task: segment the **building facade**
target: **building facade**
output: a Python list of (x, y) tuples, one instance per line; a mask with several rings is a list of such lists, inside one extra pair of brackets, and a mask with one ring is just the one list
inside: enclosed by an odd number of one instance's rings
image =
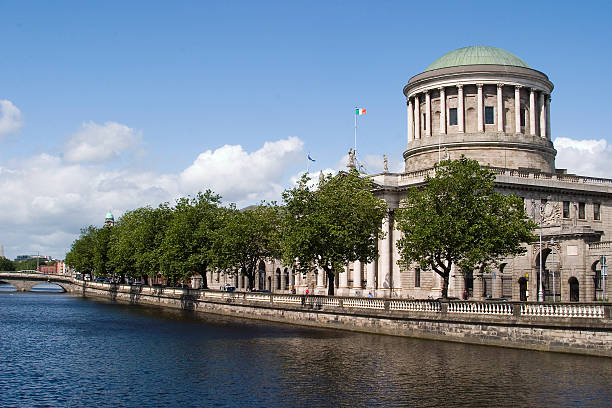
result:
[[(541, 227), (536, 232), (543, 240), (528, 244), (526, 255), (505, 259), (496, 269), (467, 276), (451, 272), (449, 296), (478, 299), (493, 298), (536, 301), (541, 279), (544, 301), (595, 301), (607, 297), (612, 285), (602, 277), (600, 261), (601, 255), (612, 255), (612, 180), (570, 174), (555, 167), (555, 151), (551, 138), (550, 102), (553, 84), (544, 73), (531, 68), (521, 59), (506, 51), (491, 47), (467, 47), (447, 53), (435, 61), (423, 72), (411, 78), (403, 89), (407, 108), (407, 146), (403, 154), (406, 170), (401, 173), (382, 172), (371, 176), (376, 186), (375, 194), (387, 202), (390, 211), (382, 226), (387, 236), (378, 243), (379, 259), (369, 264), (351, 263), (336, 277), (337, 295), (416, 298), (436, 298), (440, 296), (442, 280), (436, 273), (415, 268), (400, 269), (396, 242), (402, 236), (395, 226), (394, 213), (410, 187), (421, 186), (438, 161), (466, 156), (491, 169), (496, 175), (496, 190), (523, 198), (526, 210)], [(255, 288), (279, 292), (294, 290), (298, 293), (326, 294), (326, 274), (295, 275), (276, 261), (262, 262)], [(211, 288), (229, 282), (240, 288), (246, 288), (242, 278), (211, 273), (208, 280)]]

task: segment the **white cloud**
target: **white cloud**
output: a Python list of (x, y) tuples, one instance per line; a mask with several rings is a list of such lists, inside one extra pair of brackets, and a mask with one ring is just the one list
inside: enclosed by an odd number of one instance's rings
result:
[(225, 145), (213, 151), (208, 150), (200, 154), (191, 166), (185, 169), (180, 175), (180, 180), (183, 190), (193, 192), (209, 188), (223, 197), (224, 201), (237, 202), (238, 205), (263, 199), (278, 199), (283, 189), (282, 183), (285, 169), (293, 164), (302, 154), (303, 142), (296, 136), (273, 142), (265, 142), (263, 147), (252, 153), (246, 152), (241, 145)]
[(286, 186), (288, 176), (287, 172), (302, 155), (302, 141), (296, 137), (265, 143), (261, 148), (253, 152), (245, 151), (240, 145), (232, 146), (227, 145), (213, 151), (209, 150), (199, 155), (192, 165), (181, 172), (173, 174), (106, 169), (102, 164), (88, 164), (69, 162), (65, 157), (43, 154), (0, 165), (0, 245), (4, 245), (7, 255), (12, 257), (24, 253), (35, 253), (63, 257), (82, 227), (92, 224), (101, 226), (105, 213), (111, 210), (117, 219), (126, 211), (145, 205), (155, 206), (166, 201), (172, 202), (180, 196), (191, 195), (208, 188), (222, 195), (224, 203), (236, 202), (239, 207), (265, 200), (280, 200), (280, 194)]
[(0, 138), (5, 135), (11, 133), (18, 131), (22, 127), (23, 123), (21, 111), (9, 100), (0, 100)]
[(586, 176), (612, 178), (612, 167), (610, 164), (610, 157), (612, 157), (612, 146), (608, 145), (605, 139), (593, 140), (578, 140), (562, 137), (554, 139), (554, 145), (557, 151), (556, 164), (556, 168), (566, 168), (568, 172)]
[(138, 146), (141, 140), (141, 134), (128, 126), (115, 122), (107, 122), (102, 126), (91, 121), (83, 124), (81, 129), (73, 135), (67, 144), (64, 156), (65, 160), (72, 163), (89, 162), (101, 162), (119, 156), (121, 152), (132, 149)]

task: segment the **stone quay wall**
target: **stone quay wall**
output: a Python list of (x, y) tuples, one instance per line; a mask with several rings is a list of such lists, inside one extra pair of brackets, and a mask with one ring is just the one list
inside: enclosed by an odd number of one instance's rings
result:
[(97, 297), (125, 303), (160, 306), (230, 316), (309, 326), (427, 339), (525, 349), (612, 357), (612, 304), (501, 302), (441, 302), (430, 300), (382, 299), (295, 295), (247, 292), (224, 292), (220, 291), (121, 285), (76, 281), (81, 287), (77, 292), (86, 297)]

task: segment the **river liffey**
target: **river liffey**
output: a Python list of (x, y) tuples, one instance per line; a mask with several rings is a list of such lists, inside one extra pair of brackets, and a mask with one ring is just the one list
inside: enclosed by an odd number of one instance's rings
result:
[(65, 294), (0, 292), (0, 406), (80, 406), (139, 407), (143, 406), (290, 407), (395, 407), (399, 406), (540, 407), (586, 406), (607, 407), (612, 406), (612, 359), (459, 344), (301, 327), (197, 314), (189, 312), (99, 302)]

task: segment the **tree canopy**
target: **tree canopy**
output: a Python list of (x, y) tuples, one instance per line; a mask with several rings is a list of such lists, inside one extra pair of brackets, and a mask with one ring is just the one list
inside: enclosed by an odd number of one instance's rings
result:
[(533, 231), (537, 226), (527, 216), (521, 199), (513, 195), (505, 195), (494, 191), (494, 174), (488, 170), (481, 168), (477, 161), (464, 158), (444, 161), (435, 166), (435, 176), (426, 178), (425, 186), (411, 188), (395, 215), (396, 222), (403, 236), (397, 243), (402, 263), (406, 267), (414, 263), (423, 269), (431, 269), (443, 278), (442, 297), (447, 297), (450, 272), (453, 264), (462, 273), (485, 268), (496, 263), (507, 256), (523, 254), (526, 250), (523, 244), (534, 241)]
[(378, 257), (377, 242), (383, 237), (382, 222), (387, 210), (385, 202), (374, 197), (371, 191), (372, 184), (370, 179), (360, 177), (357, 171), (353, 170), (347, 173), (341, 173), (335, 176), (321, 174), (318, 186), (311, 186), (309, 177), (304, 175), (297, 186), (284, 192), (283, 199), (285, 204), (282, 231), (282, 256), (285, 263), (292, 266), (296, 270), (304, 272), (317, 267), (322, 268), (329, 280), (328, 294), (333, 295), (335, 274), (341, 270), (348, 262), (355, 261), (370, 262)]
[(222, 226), (216, 233), (213, 248), (216, 266), (227, 271), (236, 271), (247, 277), (249, 288), (253, 290), (257, 267), (262, 260), (280, 257), (280, 238), (279, 234), (280, 220), (280, 209), (276, 204), (263, 203), (243, 210), (238, 210), (233, 206), (224, 212)]
[(4, 257), (0, 257), (0, 271), (15, 271), (15, 267), (14, 262)]

